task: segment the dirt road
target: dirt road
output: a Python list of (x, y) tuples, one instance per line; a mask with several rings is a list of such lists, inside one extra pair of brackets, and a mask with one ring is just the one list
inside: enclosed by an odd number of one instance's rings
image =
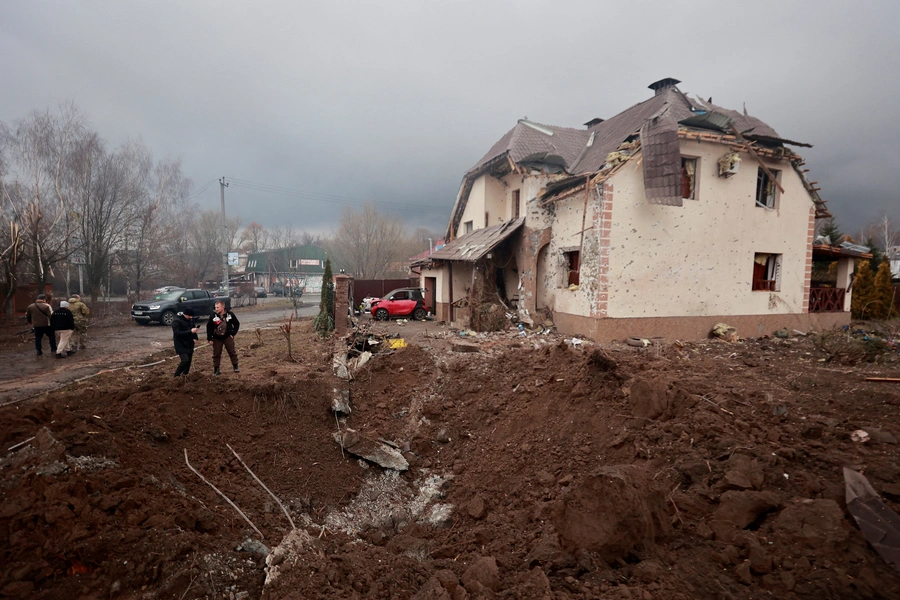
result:
[[(140, 326), (124, 315), (109, 322), (92, 327), (89, 331), (88, 348), (66, 359), (58, 360), (45, 348), (43, 356), (36, 356), (31, 334), (7, 336), (0, 348), (0, 405), (21, 400), (102, 371), (141, 363), (153, 354), (173, 348), (171, 328), (158, 325)], [(234, 309), (248, 341), (254, 329), (273, 328), (286, 321), (290, 313), (290, 305), (288, 301), (274, 298), (257, 306)], [(313, 316), (318, 310), (317, 302), (311, 300), (299, 308), (297, 318)], [(206, 318), (199, 318), (201, 327), (205, 327)]]

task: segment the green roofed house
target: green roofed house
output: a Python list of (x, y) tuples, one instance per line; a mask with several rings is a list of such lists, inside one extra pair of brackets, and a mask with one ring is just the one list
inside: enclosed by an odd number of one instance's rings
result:
[(246, 273), (252, 275), (256, 285), (271, 290), (273, 286), (298, 286), (306, 293), (319, 293), (321, 289), (321, 279), (327, 254), (322, 248), (310, 245), (303, 245), (250, 254), (247, 260)]

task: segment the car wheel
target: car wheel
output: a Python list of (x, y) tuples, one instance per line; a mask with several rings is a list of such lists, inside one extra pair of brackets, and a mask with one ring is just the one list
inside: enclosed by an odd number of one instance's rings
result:
[(425, 319), (427, 315), (427, 311), (421, 307), (419, 307), (414, 310), (413, 314), (413, 318), (420, 321)]
[(381, 308), (375, 311), (375, 319), (381, 321), (389, 321), (389, 313), (387, 309)]
[(161, 323), (167, 326), (171, 326), (175, 320), (176, 314), (172, 311), (167, 311), (163, 313), (161, 319)]

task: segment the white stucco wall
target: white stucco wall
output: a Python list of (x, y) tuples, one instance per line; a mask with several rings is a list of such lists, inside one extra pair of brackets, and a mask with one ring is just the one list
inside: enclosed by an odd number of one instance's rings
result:
[[(610, 179), (614, 189), (610, 240), (608, 317), (637, 317), (782, 314), (803, 312), (807, 241), (812, 203), (798, 176), (788, 162), (766, 161), (768, 167), (780, 171), (784, 193), (779, 193), (775, 210), (755, 206), (757, 161), (743, 153), (739, 173), (728, 179), (717, 177), (717, 160), (728, 148), (717, 144), (682, 141), (682, 155), (699, 157), (697, 200), (685, 200), (682, 207), (650, 205), (644, 196), (642, 169), (627, 165)], [(751, 291), (754, 253), (782, 254), (780, 292)]]
[(528, 209), (528, 203), (533, 201), (540, 190), (545, 185), (547, 178), (542, 176), (528, 176), (517, 173), (511, 173), (499, 179), (489, 175), (482, 175), (474, 181), (456, 234), (458, 238), (465, 234), (465, 222), (473, 221), (473, 231), (485, 228), (485, 213), (488, 213), (488, 226), (493, 226), (514, 218), (512, 194), (515, 189), (520, 191), (520, 216), (525, 216)]
[[(547, 255), (547, 268), (538, 284), (550, 291), (551, 305), (554, 311), (588, 316), (590, 312), (590, 306), (598, 291), (598, 283), (595, 276), (598, 259), (597, 233), (592, 226), (595, 212), (598, 208), (596, 191), (591, 189), (586, 207), (585, 194), (581, 192), (555, 203), (551, 238)], [(568, 266), (564, 252), (575, 249), (581, 252), (580, 280), (578, 288), (570, 291), (568, 281)], [(581, 233), (585, 228), (583, 244)]]
[(474, 180), (457, 233), (457, 237), (465, 234), (465, 224), (468, 220), (473, 222), (473, 231), (485, 228), (485, 213), (487, 213), (488, 219), (487, 226), (493, 226), (507, 220), (506, 216), (509, 212), (508, 190), (505, 181), (496, 178), (488, 175), (483, 175)]

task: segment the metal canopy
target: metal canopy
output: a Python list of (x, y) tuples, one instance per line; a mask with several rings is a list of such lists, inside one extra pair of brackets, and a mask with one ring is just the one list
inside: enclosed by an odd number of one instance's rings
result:
[(445, 245), (439, 250), (428, 256), (428, 260), (439, 261), (449, 261), (476, 262), (482, 258), (510, 236), (524, 224), (525, 217), (520, 218), (502, 223), (498, 225), (473, 231)]

